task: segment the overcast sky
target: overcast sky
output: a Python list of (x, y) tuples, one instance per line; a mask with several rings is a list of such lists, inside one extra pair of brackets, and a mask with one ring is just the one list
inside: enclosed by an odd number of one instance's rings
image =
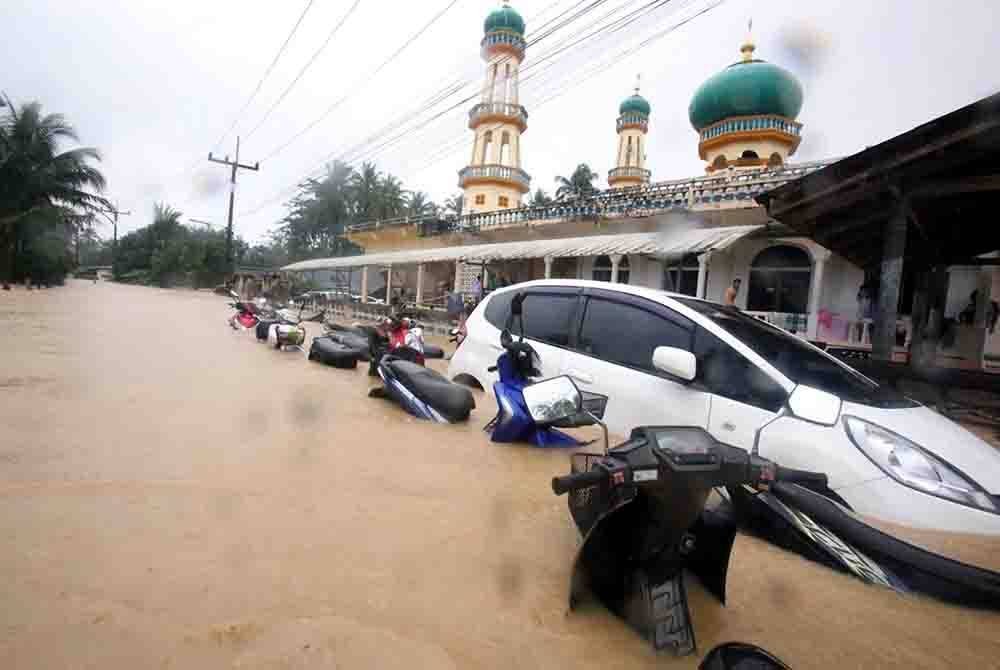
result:
[[(373, 71), (452, 0), (315, 0), (298, 31), (245, 114), (238, 114), (309, 0), (262, 3), (243, 0), (120, 1), (8, 0), (0, 3), (0, 86), (16, 103), (38, 99), (48, 111), (64, 113), (77, 128), (84, 143), (101, 149), (109, 196), (135, 213), (120, 226), (125, 231), (150, 223), (153, 202), (163, 200), (192, 217), (225, 223), (228, 170), (205, 159), (235, 118), (243, 139), (241, 162), (261, 161), (260, 172), (240, 171), (236, 231), (249, 240), (261, 240), (282, 216), (282, 204), (296, 182), (334, 157), (368, 158), (440, 202), (457, 192), (457, 171), (470, 159), (472, 134), (465, 125), (470, 101), (380, 148), (397, 133), (379, 133), (386, 125), (420, 111), (423, 102), (449, 84), (468, 80), (468, 85), (407, 122), (414, 125), (478, 91), (484, 67), (479, 54), (483, 18), (499, 4), (491, 0), (456, 0), (431, 27), (374, 77)], [(1000, 41), (1000, 8), (991, 0), (882, 0), (876, 1), (724, 0), (674, 0), (617, 33), (582, 41), (528, 70), (534, 60), (594, 29), (586, 27), (610, 11), (607, 21), (647, 4), (647, 0), (606, 0), (592, 12), (529, 48), (522, 71), (521, 101), (529, 111), (529, 127), (522, 139), (522, 165), (537, 185), (551, 192), (555, 174), (568, 175), (577, 163), (587, 162), (604, 177), (614, 158), (616, 108), (642, 74), (642, 92), (653, 106), (647, 152), (654, 179), (682, 178), (703, 173), (695, 134), (687, 120), (687, 105), (700, 82), (736, 59), (751, 15), (758, 56), (793, 71), (805, 88), (803, 143), (794, 159), (802, 161), (850, 154), (1000, 89), (995, 47)], [(527, 21), (528, 36), (577, 0), (520, 0), (513, 5)], [(323, 51), (262, 125), (260, 120), (357, 1), (357, 5)], [(690, 17), (688, 22), (624, 58), (619, 56), (646, 38)], [(233, 154), (234, 132), (215, 151)], [(300, 132), (333, 106), (332, 111), (305, 133)]]

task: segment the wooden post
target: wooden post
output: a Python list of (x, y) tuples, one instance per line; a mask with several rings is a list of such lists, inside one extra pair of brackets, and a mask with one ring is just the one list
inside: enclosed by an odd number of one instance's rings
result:
[(883, 253), (880, 271), (881, 276), (878, 299), (878, 307), (874, 315), (874, 333), (872, 345), (872, 357), (877, 360), (891, 361), (895, 344), (896, 329), (907, 231), (907, 221), (903, 207), (898, 207), (884, 225)]

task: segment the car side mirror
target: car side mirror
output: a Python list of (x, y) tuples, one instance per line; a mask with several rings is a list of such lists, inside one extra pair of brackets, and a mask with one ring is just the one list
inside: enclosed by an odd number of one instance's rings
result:
[(836, 424), (840, 416), (842, 405), (842, 401), (838, 396), (822, 390), (800, 384), (794, 388), (787, 401), (788, 410), (793, 416), (810, 422), (828, 426)]
[(569, 376), (559, 376), (523, 387), (522, 393), (525, 403), (534, 422), (540, 426), (545, 426), (576, 415), (582, 411), (582, 394)]
[(655, 348), (652, 358), (652, 365), (656, 369), (683, 383), (689, 383), (695, 379), (697, 368), (696, 358), (692, 352), (679, 348), (667, 346), (660, 346)]

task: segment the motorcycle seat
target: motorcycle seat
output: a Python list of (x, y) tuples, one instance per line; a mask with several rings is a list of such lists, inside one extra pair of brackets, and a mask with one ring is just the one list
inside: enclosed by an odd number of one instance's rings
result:
[(451, 422), (466, 420), (475, 405), (474, 397), (469, 389), (450, 381), (440, 374), (433, 370), (409, 361), (393, 359), (383, 361), (398, 380), (418, 398), (432, 407)]

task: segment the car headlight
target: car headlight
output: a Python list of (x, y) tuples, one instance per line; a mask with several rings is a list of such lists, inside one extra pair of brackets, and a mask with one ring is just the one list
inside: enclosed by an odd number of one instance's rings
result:
[(876, 425), (847, 415), (844, 419), (845, 429), (852, 442), (881, 469), (898, 482), (915, 489), (959, 503), (996, 513), (998, 509), (991, 496), (978, 485), (926, 450), (903, 437)]

